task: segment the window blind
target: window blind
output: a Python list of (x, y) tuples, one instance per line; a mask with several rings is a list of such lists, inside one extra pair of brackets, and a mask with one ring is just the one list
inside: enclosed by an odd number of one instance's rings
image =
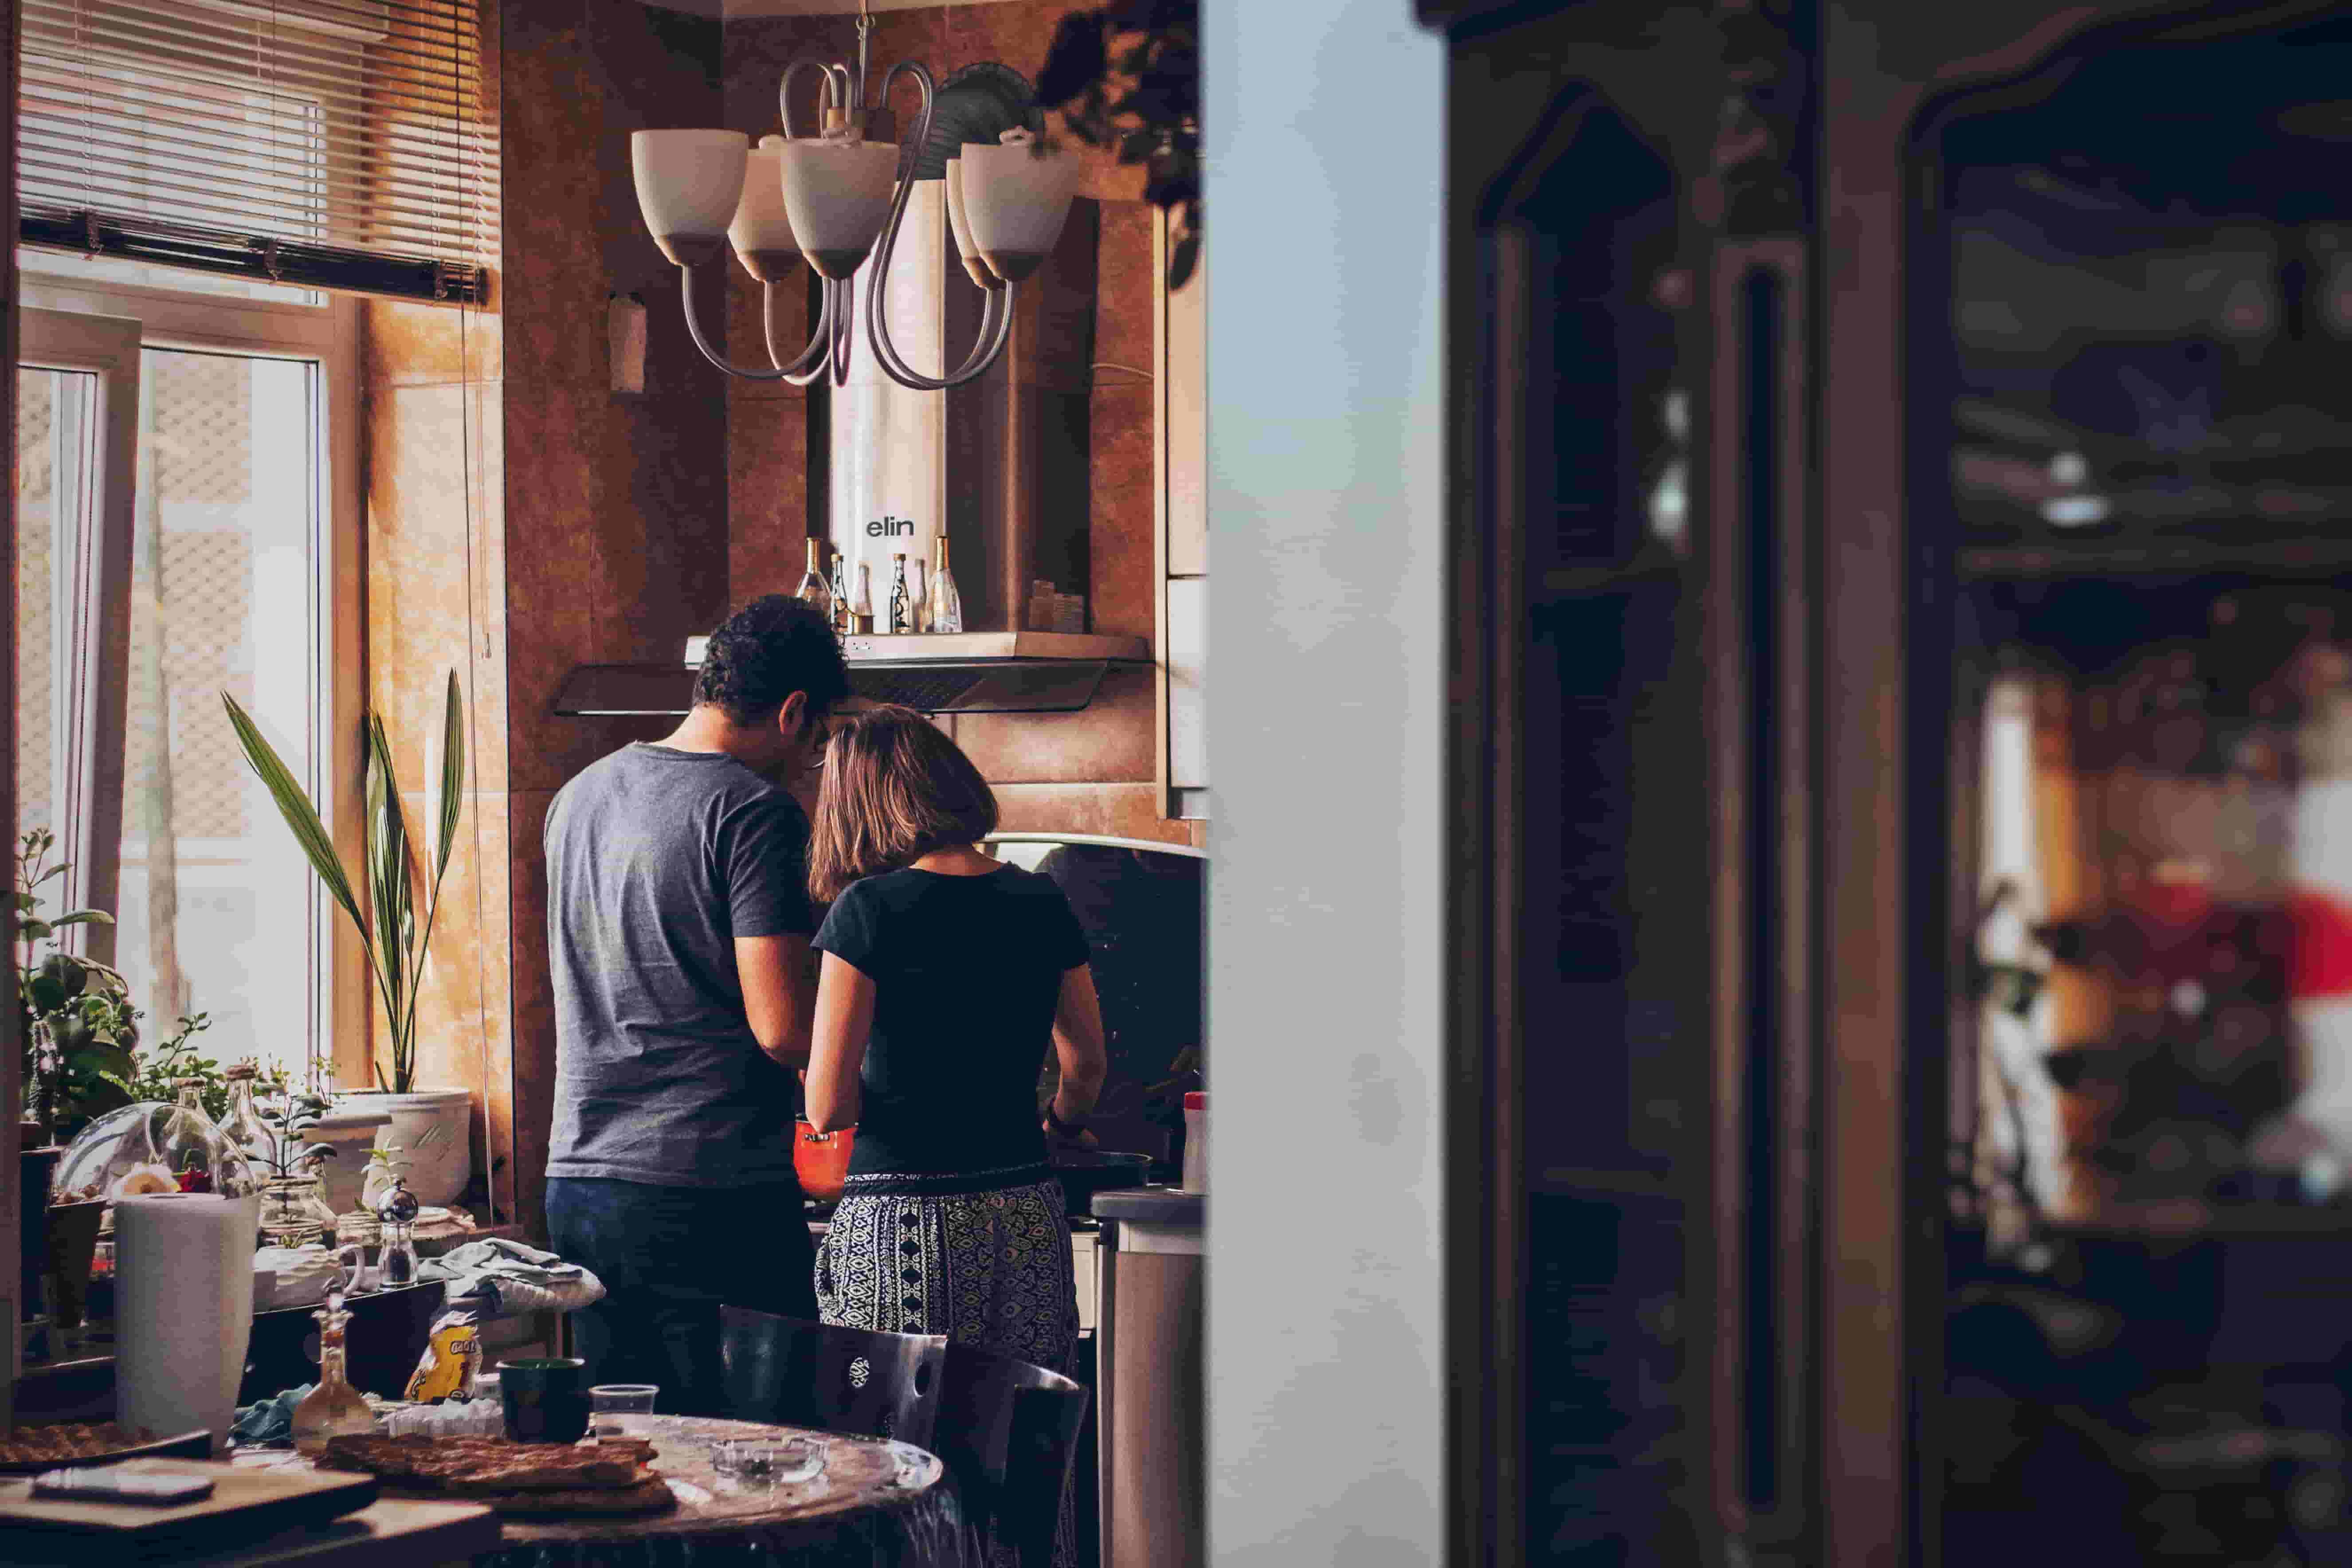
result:
[(18, 171), (22, 238), (25, 243), (309, 286), (454, 301), (479, 301), (498, 246), (497, 138), (483, 111), (478, 0), (22, 0)]

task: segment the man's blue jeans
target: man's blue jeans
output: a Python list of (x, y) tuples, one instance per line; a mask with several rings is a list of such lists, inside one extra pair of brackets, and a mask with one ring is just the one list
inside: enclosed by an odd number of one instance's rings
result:
[(719, 1353), (719, 1308), (723, 1303), (813, 1321), (819, 1317), (814, 1293), (814, 1247), (803, 1218), (802, 1192), (793, 1184), (732, 1188), (671, 1187), (607, 1179), (549, 1178), (546, 1201), (551, 1246), (559, 1255), (593, 1271), (606, 1288), (605, 1299), (574, 1315), (575, 1342), (592, 1383), (658, 1384), (657, 1409), (669, 1415), (729, 1415)]

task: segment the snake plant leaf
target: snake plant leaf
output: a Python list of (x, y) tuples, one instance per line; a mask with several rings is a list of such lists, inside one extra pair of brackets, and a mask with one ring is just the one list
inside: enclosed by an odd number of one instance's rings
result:
[(86, 923), (111, 926), (115, 923), (114, 918), (107, 912), (95, 910), (83, 910), (69, 912), (56, 917), (48, 922), (51, 926), (58, 927)]
[(315, 808), (288, 769), (246, 711), (225, 691), (220, 694), (248, 764), (263, 783), (316, 875), (363, 935), (367, 928), (344, 869)]
[(454, 847), (458, 822), (462, 812), (466, 775), (466, 734), (463, 706), (456, 674), (452, 669), (447, 678), (443, 731), (442, 759), (438, 783), (436, 884), (447, 867)]

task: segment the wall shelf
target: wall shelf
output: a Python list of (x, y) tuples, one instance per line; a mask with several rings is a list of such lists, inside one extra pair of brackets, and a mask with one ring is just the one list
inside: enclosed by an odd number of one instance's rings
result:
[[(852, 695), (872, 702), (899, 703), (932, 714), (1048, 713), (1080, 711), (1089, 706), (1112, 670), (1151, 668), (1149, 642), (1139, 637), (1028, 632), (853, 637), (845, 643)], [(558, 716), (588, 718), (682, 716), (690, 709), (697, 666), (681, 664), (602, 664), (575, 667), (558, 693), (553, 710)]]

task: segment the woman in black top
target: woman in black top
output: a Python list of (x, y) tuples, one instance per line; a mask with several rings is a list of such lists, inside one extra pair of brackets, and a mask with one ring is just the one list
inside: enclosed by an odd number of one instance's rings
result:
[[(806, 1093), (808, 1120), (818, 1131), (856, 1125), (849, 1175), (817, 1260), (816, 1292), (824, 1321), (873, 1330), (943, 1335), (1064, 1372), (1077, 1332), (1070, 1237), (1061, 1189), (1048, 1163), (1048, 1139), (1079, 1142), (1107, 1068), (1102, 1027), (1085, 937), (1062, 891), (1048, 879), (987, 858), (975, 847), (997, 824), (997, 804), (976, 769), (946, 735), (911, 710), (882, 708), (849, 716), (826, 749), (811, 849), (812, 889), (833, 906), (812, 945), (823, 954)], [(1059, 1061), (1059, 1088), (1040, 1119), (1035, 1089), (1049, 1042)]]

